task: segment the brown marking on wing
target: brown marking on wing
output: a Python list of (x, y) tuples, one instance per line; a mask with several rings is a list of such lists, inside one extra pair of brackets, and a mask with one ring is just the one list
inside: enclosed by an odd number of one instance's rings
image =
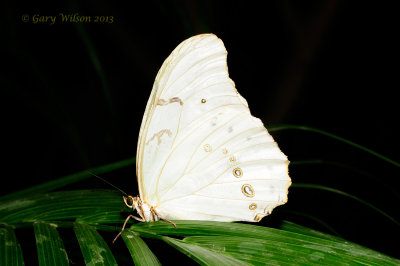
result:
[(172, 134), (172, 132), (168, 129), (163, 129), (161, 130), (152, 136), (146, 143), (146, 145), (150, 143), (150, 142), (156, 138), (157, 138), (157, 144), (160, 145), (161, 143), (161, 138), (165, 132), (170, 138)]
[(168, 100), (160, 99), (158, 99), (157, 104), (157, 105), (161, 105), (161, 106), (169, 104), (175, 102), (180, 102), (178, 103), (182, 106), (183, 105), (183, 101), (178, 97), (173, 97)]

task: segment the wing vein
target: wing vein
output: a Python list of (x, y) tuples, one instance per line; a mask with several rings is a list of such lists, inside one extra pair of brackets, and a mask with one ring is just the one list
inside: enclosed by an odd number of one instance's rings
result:
[[(213, 134), (219, 129), (223, 127), (225, 125), (229, 123), (233, 120), (239, 116), (232, 116), (229, 120), (215, 129), (205, 137), (202, 140), (197, 146), (194, 150), (188, 162), (187, 163), (185, 168), (183, 172), (178, 179), (164, 190), (164, 194), (168, 192), (185, 174), (186, 170), (192, 159), (194, 155), (198, 150), (198, 148), (204, 141), (206, 139)], [(158, 177), (156, 190), (157, 198), (157, 202), (159, 202), (158, 189), (158, 183), (161, 176), (162, 171), (171, 155), (173, 154), (176, 149), (176, 147), (175, 147), (173, 152), (170, 153), (161, 170)], [(199, 126), (198, 128), (199, 128), (204, 125), (207, 121), (211, 120), (213, 118), (210, 118)], [(183, 140), (179, 143), (180, 144), (181, 144)], [(184, 137), (187, 138), (188, 136)], [(193, 130), (192, 133), (194, 132)]]
[[(247, 133), (247, 131), (250, 131), (254, 129), (255, 128), (251, 128), (253, 129), (245, 130), (234, 136), (229, 139), (222, 144), (216, 147), (218, 148), (216, 149), (202, 159), (191, 168), (188, 173), (191, 173), (201, 162), (205, 160), (212, 154), (217, 150), (222, 147), (227, 143), (231, 141), (232, 139), (236, 138), (245, 133)], [(233, 152), (231, 153), (237, 153), (243, 150), (257, 146), (261, 145), (258, 143), (247, 147), (244, 147), (238, 150), (236, 150)], [(226, 159), (226, 157), (225, 157), (216, 161), (209, 165), (210, 166), (212, 166), (218, 163), (222, 160)], [(271, 158), (271, 160), (279, 160), (281, 159), (277, 159)], [(273, 141), (272, 142), (268, 142), (268, 143), (272, 143)]]
[(214, 117), (210, 117), (209, 119), (205, 121), (197, 127), (195, 128), (186, 136), (174, 147), (173, 148), (168, 155), (168, 156), (164, 162), (164, 163), (161, 169), (160, 169), (157, 177), (155, 194), (157, 195), (157, 200), (159, 200), (158, 195), (158, 186), (160, 178), (164, 168), (171, 157), (175, 152), (176, 150), (184, 141), (186, 139), (194, 133), (195, 131), (206, 123)]
[[(168, 91), (171, 86), (173, 85), (183, 76), (194, 67), (198, 65), (201, 62), (208, 60), (222, 52), (220, 51), (219, 51), (211, 54), (206, 57), (204, 57), (200, 60), (198, 60), (195, 62), (189, 67), (173, 81), (172, 82), (172, 83), (167, 86), (169, 87), (164, 88), (161, 93), (160, 96), (160, 97), (162, 96), (164, 91)], [(181, 59), (182, 61), (184, 57), (188, 56), (188, 54), (184, 55), (186, 56), (182, 56), (179, 61), (175, 63), (175, 66), (180, 63)], [(196, 50), (201, 49), (201, 47), (194, 49), (191, 52), (191, 53)], [(218, 57), (217, 59), (219, 59)]]
[[(180, 198), (187, 197), (185, 196), (196, 195), (194, 194), (206, 188), (211, 185), (216, 184), (222, 184), (229, 183), (231, 182), (227, 182), (215, 183), (216, 180), (220, 178), (220, 176), (221, 176), (226, 173), (229, 169), (227, 169), (224, 171), (219, 175), (211, 182), (195, 191), (189, 194), (187, 194), (183, 196), (172, 198), (169, 199), (162, 202), (164, 203), (168, 201), (173, 200)], [(263, 159), (261, 160), (255, 160), (247, 161), (243, 162), (243, 164), (251, 162), (260, 161), (265, 161), (270, 159)], [(281, 181), (281, 179), (271, 179), (273, 180), (277, 180)], [(163, 194), (165, 195), (167, 191), (168, 191), (172, 188), (170, 188)], [(288, 180), (287, 180), (288, 182), (290, 181)], [(262, 179), (265, 180), (267, 179)], [(283, 180), (285, 180), (284, 178)]]

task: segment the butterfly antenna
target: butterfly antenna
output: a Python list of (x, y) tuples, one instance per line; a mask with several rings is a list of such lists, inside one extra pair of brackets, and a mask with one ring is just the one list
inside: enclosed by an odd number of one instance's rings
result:
[(120, 191), (120, 192), (128, 197), (129, 195), (125, 192), (119, 188), (109, 182), (101, 177), (88, 170), (85, 171), (87, 172), (93, 176), (101, 180), (111, 186)]

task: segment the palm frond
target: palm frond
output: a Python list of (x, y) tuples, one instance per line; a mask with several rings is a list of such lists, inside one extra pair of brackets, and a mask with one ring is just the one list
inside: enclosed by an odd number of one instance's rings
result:
[[(159, 261), (142, 238), (150, 238), (164, 242), (203, 265), (230, 265), (275, 263), (282, 264), (298, 263), (303, 264), (317, 263), (330, 264), (350, 264), (355, 262), (370, 265), (380, 264), (391, 265), (398, 265), (400, 261), (380, 253), (342, 239), (287, 222), (283, 223), (282, 228), (278, 229), (246, 224), (202, 221), (174, 221), (178, 229), (167, 223), (161, 221), (149, 223), (139, 223), (124, 231), (122, 237), (136, 265), (159, 265)], [(102, 190), (81, 190), (77, 191), (63, 191), (36, 195), (7, 201), (0, 204), (0, 215), (2, 224), (0, 237), (0, 251), (3, 265), (23, 265), (22, 252), (14, 232), (20, 228), (33, 227), (35, 234), (38, 258), (41, 265), (61, 265), (68, 264), (68, 257), (63, 244), (63, 238), (57, 233), (58, 227), (73, 228), (77, 241), (86, 264), (100, 262), (109, 265), (116, 264), (118, 260), (113, 256), (111, 244), (103, 240), (102, 233), (111, 231), (116, 234), (120, 228), (107, 225), (117, 223), (122, 224), (123, 220), (119, 215), (123, 209), (120, 196), (116, 191)]]

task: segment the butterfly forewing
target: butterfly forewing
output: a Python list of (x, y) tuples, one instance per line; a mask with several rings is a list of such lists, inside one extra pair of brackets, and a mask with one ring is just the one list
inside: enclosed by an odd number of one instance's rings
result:
[(221, 40), (211, 34), (204, 34), (190, 38), (179, 45), (165, 61), (158, 74), (145, 112), (139, 137), (137, 170), (141, 197), (144, 201), (154, 207), (159, 215), (168, 219), (212, 220), (225, 221), (257, 221), (271, 212), (273, 208), (286, 202), (288, 188), (290, 184), (287, 167), (288, 163), (286, 156), (282, 153), (259, 119), (252, 117), (245, 100), (237, 93), (233, 81), (229, 78), (226, 61), (226, 50)]

